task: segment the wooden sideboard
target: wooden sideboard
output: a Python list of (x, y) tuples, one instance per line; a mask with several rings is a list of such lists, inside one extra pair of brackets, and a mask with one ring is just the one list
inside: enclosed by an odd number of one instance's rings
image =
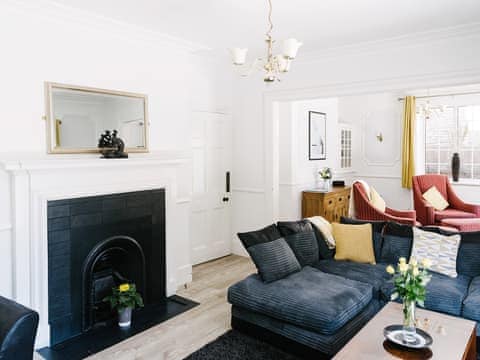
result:
[(350, 196), (351, 187), (333, 187), (330, 192), (323, 192), (312, 190), (302, 192), (302, 217), (305, 218), (315, 216), (321, 216), (331, 222), (339, 222), (342, 215), (343, 216), (348, 216)]

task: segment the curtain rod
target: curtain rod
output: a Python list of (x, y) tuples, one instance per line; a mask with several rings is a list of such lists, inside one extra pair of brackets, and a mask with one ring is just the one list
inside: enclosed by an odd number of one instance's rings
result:
[[(459, 93), (453, 93), (437, 95), (421, 96), (417, 96), (415, 97), (416, 99), (429, 98), (444, 97), (462, 95), (467, 95), (480, 94), (480, 89), (479, 91), (475, 91)], [(405, 99), (405, 97), (402, 97), (398, 98), (398, 101), (404, 101)]]

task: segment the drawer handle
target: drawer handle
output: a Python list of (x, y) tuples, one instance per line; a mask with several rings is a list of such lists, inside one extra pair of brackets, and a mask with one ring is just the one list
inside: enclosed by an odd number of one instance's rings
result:
[(342, 201), (342, 198), (340, 196), (339, 201)]
[(330, 199), (329, 204), (332, 204), (332, 200), (331, 201)]

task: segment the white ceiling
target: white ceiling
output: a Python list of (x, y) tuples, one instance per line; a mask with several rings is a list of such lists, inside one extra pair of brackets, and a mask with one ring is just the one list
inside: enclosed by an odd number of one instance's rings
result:
[[(304, 42), (305, 46), (302, 51), (321, 51), (322, 49), (369, 41), (375, 41), (413, 33), (477, 22), (480, 22), (480, 0), (288, 0), (272, 0), (273, 6), (274, 38), (281, 40), (288, 37), (295, 37)], [(104, 16), (202, 44), (217, 50), (235, 46), (258, 48), (263, 46), (262, 39), (266, 30), (267, 0), (53, 0), (60, 4), (89, 11)]]

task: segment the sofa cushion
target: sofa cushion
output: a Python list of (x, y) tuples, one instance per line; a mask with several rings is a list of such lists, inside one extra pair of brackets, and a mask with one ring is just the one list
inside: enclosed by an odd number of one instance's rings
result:
[(423, 199), (425, 199), (427, 203), (431, 206), (436, 210), (440, 211), (446, 209), (449, 205), (448, 201), (445, 198), (438, 190), (435, 186), (431, 186), (427, 191), (422, 194)]
[(278, 228), (282, 236), (287, 236), (295, 233), (302, 232), (308, 232), (313, 231), (317, 240), (320, 258), (333, 258), (335, 252), (334, 248), (333, 250), (328, 248), (326, 240), (321, 232), (308, 220), (304, 219), (305, 220), (293, 221), (283, 221), (277, 223)]
[(467, 295), (463, 302), (462, 316), (466, 318), (474, 320), (480, 322), (480, 276), (477, 276), (471, 281)]
[(396, 264), (401, 256), (409, 259), (413, 240), (413, 233), (412, 226), (408, 225), (404, 225), (392, 222), (388, 222), (385, 226), (384, 231), (383, 240), (380, 259), (380, 263)]
[(254, 245), (246, 248), (250, 255), (258, 270), (260, 276), (264, 282), (272, 282), (285, 277), (302, 269), (292, 250), (283, 237), (272, 241)]
[[(431, 281), (427, 284), (426, 293), (425, 308), (429, 310), (441, 312), (452, 315), (459, 316), (461, 315), (462, 311), (463, 302), (467, 295), (471, 278), (463, 275), (459, 275), (455, 278), (433, 272), (430, 272), (432, 276)], [(385, 299), (389, 299), (394, 290), (394, 286), (392, 280), (383, 285), (381, 291)]]
[(334, 274), (340, 276), (353, 280), (359, 281), (368, 284), (372, 286), (372, 295), (376, 300), (381, 298), (380, 290), (384, 283), (388, 281), (391, 277), (386, 271), (386, 264), (375, 264), (377, 265), (357, 263), (346, 261), (322, 260), (314, 266), (318, 269), (326, 273)]
[(319, 253), (318, 244), (317, 240), (313, 231), (308, 232), (301, 232), (294, 234), (286, 236), (285, 239), (290, 247), (291, 247), (298, 261), (302, 267), (307, 265), (311, 265), (319, 261)]
[(239, 233), (237, 234), (244, 247), (247, 249), (251, 246), (258, 244), (275, 240), (282, 237), (276, 225), (272, 224), (262, 229), (255, 231)]
[(357, 224), (359, 225), (369, 223), (372, 225), (372, 239), (373, 243), (376, 262), (380, 262), (381, 250), (383, 238), (383, 230), (387, 222), (383, 221), (372, 221), (360, 220), (351, 218), (343, 217), (342, 215), (340, 223), (345, 224)]
[(230, 287), (228, 291), (228, 300), (233, 305), (266, 315), (276, 319), (326, 335), (334, 333), (350, 320), (363, 310), (372, 298), (372, 289), (370, 285), (319, 271), (314, 268), (307, 266), (300, 271), (276, 282), (264, 284), (257, 275), (252, 275)]
[(462, 232), (460, 234), (462, 239), (460, 243), (457, 259), (457, 273), (465, 275), (472, 277), (480, 276), (480, 232)]
[(452, 277), (457, 277), (456, 264), (459, 245), (462, 237), (458, 234), (450, 235), (444, 235), (428, 231), (425, 231), (417, 228), (413, 228), (414, 239), (411, 253), (411, 257), (419, 260), (426, 259), (430, 260), (431, 262), (430, 270)]
[(473, 213), (465, 212), (463, 211), (450, 208), (440, 211), (435, 211), (435, 222), (438, 223), (442, 221), (443, 219), (454, 218), (474, 218), (477, 216)]
[(375, 264), (375, 259), (372, 238), (372, 224), (356, 225), (333, 223), (332, 226), (336, 244), (335, 260), (346, 260), (363, 263)]

